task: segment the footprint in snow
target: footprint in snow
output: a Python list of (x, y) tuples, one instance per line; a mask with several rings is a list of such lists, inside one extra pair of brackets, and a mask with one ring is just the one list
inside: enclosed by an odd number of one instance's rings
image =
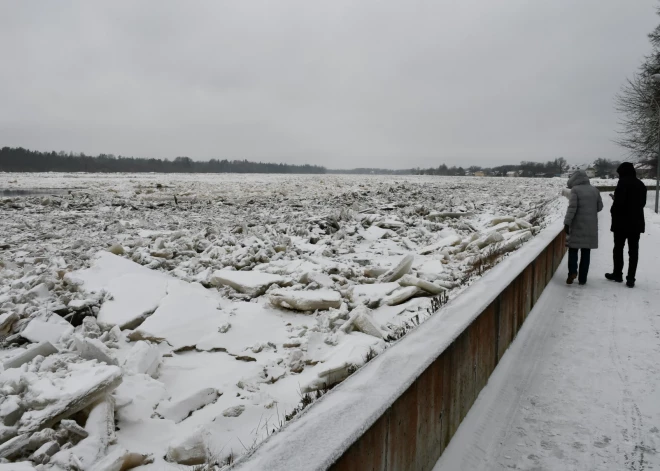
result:
[(572, 444), (572, 448), (579, 451), (584, 451), (584, 445), (581, 443), (576, 441)]
[(598, 447), (599, 448), (604, 448), (609, 444), (611, 440), (609, 437), (605, 436), (603, 436), (602, 440), (595, 442), (594, 441), (594, 446)]

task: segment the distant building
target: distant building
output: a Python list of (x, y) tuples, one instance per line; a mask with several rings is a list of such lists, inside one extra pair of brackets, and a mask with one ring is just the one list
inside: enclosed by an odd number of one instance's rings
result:
[(517, 171), (510, 171), (506, 173), (507, 178), (508, 177), (517, 177), (519, 176)]
[(478, 177), (482, 177), (486, 176), (485, 172), (483, 171), (478, 171), (474, 173), (474, 176)]

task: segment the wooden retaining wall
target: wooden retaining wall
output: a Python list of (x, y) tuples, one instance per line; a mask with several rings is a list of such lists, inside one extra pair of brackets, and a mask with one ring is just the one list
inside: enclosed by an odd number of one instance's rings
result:
[(495, 299), (444, 351), (383, 414), (330, 468), (337, 471), (402, 470), (418, 471), (431, 470), (455, 433), (500, 360), (561, 263), (565, 252), (565, 236), (562, 231)]

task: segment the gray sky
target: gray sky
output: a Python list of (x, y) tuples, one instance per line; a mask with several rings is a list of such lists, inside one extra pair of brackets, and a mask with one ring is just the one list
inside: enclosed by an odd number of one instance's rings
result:
[(403, 168), (448, 165), (493, 165), (563, 156), (573, 164), (601, 157), (620, 158), (626, 154), (615, 145), (617, 117), (613, 110), (613, 96), (650, 50), (646, 36), (660, 20), (655, 14), (656, 0), (380, 0), (158, 1), (69, 2), (0, 0), (0, 146), (152, 157), (234, 158), (295, 163), (316, 163), (332, 168), (372, 167)]

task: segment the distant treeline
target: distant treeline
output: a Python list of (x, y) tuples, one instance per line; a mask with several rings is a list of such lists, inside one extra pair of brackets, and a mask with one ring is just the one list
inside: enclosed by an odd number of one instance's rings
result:
[(11, 172), (73, 172), (114, 173), (118, 172), (133, 173), (153, 172), (158, 173), (271, 173), (294, 174), (323, 174), (327, 172), (325, 167), (313, 165), (298, 165), (252, 162), (245, 160), (225, 160), (212, 159), (208, 161), (196, 161), (188, 157), (178, 157), (171, 161), (166, 159), (142, 158), (115, 156), (111, 154), (101, 154), (97, 156), (88, 156), (83, 153), (47, 152), (32, 151), (22, 148), (3, 147), (0, 151), (0, 171)]
[(422, 169), (418, 168), (413, 170), (413, 174), (424, 175), (457, 176), (472, 176), (476, 175), (491, 176), (505, 176), (513, 172), (516, 176), (533, 177), (547, 177), (556, 176), (566, 172), (569, 167), (565, 159), (561, 157), (544, 163), (540, 162), (536, 162), (524, 161), (517, 165), (505, 165), (489, 168), (477, 166), (471, 166), (467, 168), (461, 167), (449, 167), (443, 164), (435, 168)]
[(327, 170), (327, 173), (334, 174), (357, 174), (364, 175), (362, 174), (385, 175), (408, 175), (415, 174), (415, 169), (404, 169), (394, 170), (390, 169), (370, 168), (356, 168), (354, 169), (332, 170), (331, 169)]

